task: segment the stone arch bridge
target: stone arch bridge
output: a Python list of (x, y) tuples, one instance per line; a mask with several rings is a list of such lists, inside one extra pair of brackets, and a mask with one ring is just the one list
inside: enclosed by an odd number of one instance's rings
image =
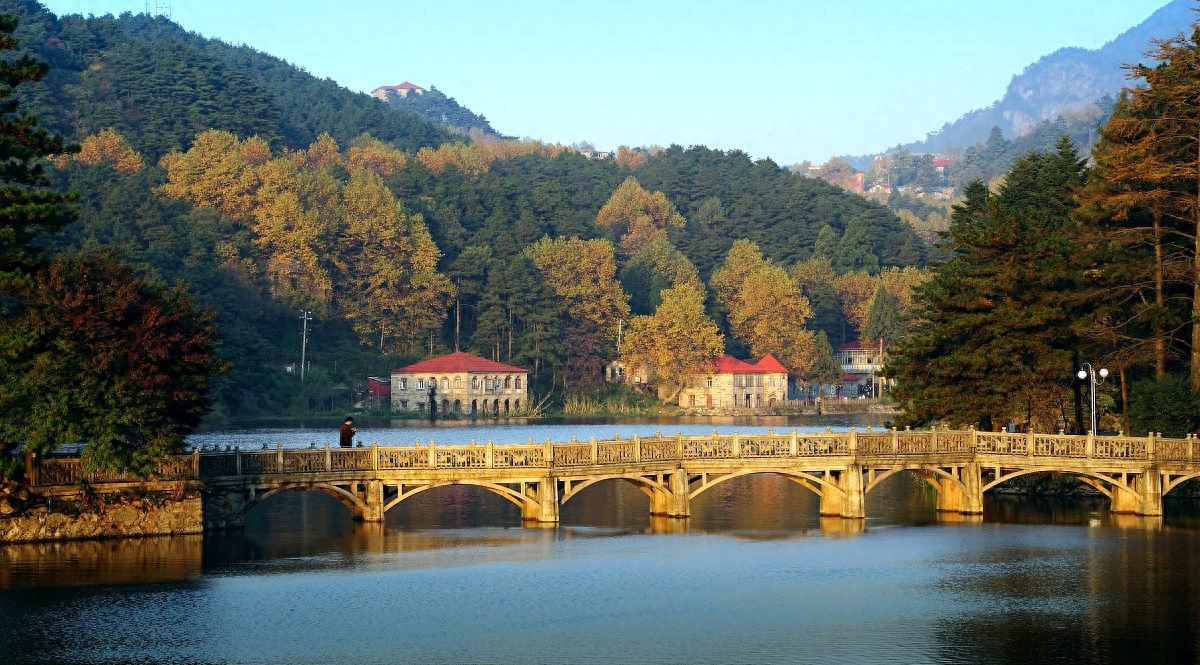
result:
[[(161, 469), (159, 481), (201, 480), (206, 488), (203, 510), (206, 529), (239, 527), (247, 509), (276, 494), (289, 491), (322, 491), (344, 504), (358, 520), (381, 521), (389, 509), (424, 490), (454, 484), (479, 486), (519, 506), (524, 520), (557, 523), (560, 507), (594, 484), (615, 481), (631, 483), (647, 495), (651, 515), (689, 518), (691, 500), (719, 484), (747, 474), (778, 474), (819, 495), (821, 515), (862, 519), (873, 488), (896, 473), (914, 473), (936, 489), (938, 511), (982, 514), (984, 493), (1003, 482), (1031, 473), (1056, 472), (1075, 476), (1109, 497), (1113, 512), (1161, 516), (1163, 496), (1186, 480), (1200, 477), (1200, 438), (1183, 438), (997, 433), (945, 430), (921, 431), (871, 431), (844, 432), (685, 436), (495, 445), (382, 447), (199, 451), (167, 461)], [(48, 488), (88, 483), (122, 482), (122, 477), (81, 478), (78, 460), (42, 460), (33, 483)]]

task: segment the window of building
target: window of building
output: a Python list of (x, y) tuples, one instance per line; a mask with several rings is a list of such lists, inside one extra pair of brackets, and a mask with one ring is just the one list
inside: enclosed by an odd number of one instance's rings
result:
[(408, 400), (400, 400), (400, 407), (403, 411), (408, 409)]
[(477, 377), (471, 377), (471, 390), (478, 390), (480, 386), (480, 379)]
[(448, 378), (444, 377), (443, 377), (441, 381), (441, 389), (444, 391), (449, 389), (449, 382)]
[(518, 390), (522, 388), (522, 380), (520, 376), (516, 376), (514, 380), (514, 387)]
[(417, 404), (417, 408), (418, 412), (423, 413), (424, 413), (425, 409), (425, 403), (423, 402), (418, 402)]
[(491, 390), (493, 387), (493, 379), (489, 377), (484, 379), (484, 390)]
[(424, 389), (424, 380), (419, 378), (416, 381), (416, 390), (420, 390)]
[(512, 377), (510, 376), (506, 376), (504, 382), (504, 386), (507, 390), (508, 389), (512, 387)]
[(712, 376), (708, 376), (706, 382), (706, 387), (711, 388), (713, 387), (713, 378)]
[(461, 389), (461, 385), (462, 381), (461, 377), (455, 377), (454, 382), (454, 389), (457, 390)]
[(407, 388), (407, 378), (400, 378), (399, 381), (399, 389), (402, 390), (406, 390)]

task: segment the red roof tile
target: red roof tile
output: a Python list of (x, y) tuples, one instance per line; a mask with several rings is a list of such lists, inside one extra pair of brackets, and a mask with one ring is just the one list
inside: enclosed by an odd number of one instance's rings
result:
[(438, 373), (475, 372), (484, 373), (498, 372), (513, 373), (527, 373), (529, 370), (489, 360), (473, 354), (460, 351), (438, 357), (429, 359), (404, 367), (392, 370), (392, 374), (415, 374)]
[(787, 373), (786, 369), (772, 355), (768, 354), (757, 363), (753, 364), (726, 355), (713, 362), (713, 373), (729, 374), (770, 373)]
[(787, 373), (787, 369), (770, 354), (768, 352), (755, 366), (761, 371), (772, 373)]

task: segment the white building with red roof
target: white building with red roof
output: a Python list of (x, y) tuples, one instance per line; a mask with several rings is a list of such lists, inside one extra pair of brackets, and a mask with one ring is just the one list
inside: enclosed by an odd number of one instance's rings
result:
[(528, 370), (486, 359), (476, 355), (460, 351), (414, 363), (391, 371), (391, 405), (394, 412), (429, 413), (431, 400), (440, 413), (501, 415), (518, 412), (527, 405)]
[(678, 403), (681, 407), (719, 409), (758, 409), (779, 406), (787, 401), (788, 389), (788, 371), (772, 355), (768, 354), (754, 364), (726, 355), (715, 361), (709, 373), (691, 377), (679, 394)]
[(386, 102), (392, 97), (406, 97), (410, 92), (419, 95), (424, 93), (425, 89), (406, 81), (398, 85), (378, 87), (372, 91), (371, 95), (381, 100)]

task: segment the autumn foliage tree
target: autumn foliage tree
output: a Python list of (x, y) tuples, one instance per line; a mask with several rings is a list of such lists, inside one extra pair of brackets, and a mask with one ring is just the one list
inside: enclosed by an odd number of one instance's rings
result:
[(706, 315), (704, 306), (705, 290), (700, 282), (686, 282), (662, 292), (662, 300), (652, 316), (637, 316), (632, 319), (629, 331), (621, 341), (620, 356), (634, 375), (643, 369), (650, 369), (659, 388), (660, 397), (671, 400), (680, 392), (689, 376), (703, 374), (724, 351), (724, 340), (717, 325)]
[(0, 319), (0, 442), (20, 443), (37, 452), (48, 453), (69, 442), (83, 442), (82, 458), (90, 469), (131, 470), (144, 474), (153, 470), (155, 459), (178, 451), (185, 436), (208, 410), (207, 396), (213, 374), (223, 367), (215, 357), (214, 313), (197, 307), (182, 287), (168, 289), (137, 277), (131, 268), (108, 254), (61, 257), (36, 274), (36, 280), (17, 293), (24, 307), (16, 318)]
[(667, 239), (667, 228), (682, 228), (686, 221), (662, 192), (647, 192), (638, 182), (636, 178), (630, 176), (616, 189), (597, 215), (596, 224), (602, 228), (609, 230), (619, 241), (622, 252), (630, 257), (654, 241)]
[(603, 239), (583, 240), (577, 237), (551, 239), (547, 237), (527, 247), (526, 254), (563, 301), (572, 325), (565, 332), (568, 344), (574, 350), (570, 372), (573, 379), (586, 382), (597, 378), (601, 358), (614, 347), (619, 328), (629, 317), (628, 297), (617, 280), (615, 252), (612, 243)]
[(718, 302), (726, 309), (731, 332), (739, 340), (748, 345), (754, 356), (773, 355), (795, 376), (805, 376), (814, 362), (815, 336), (804, 325), (811, 315), (811, 307), (785, 269), (764, 258), (756, 244), (748, 240), (738, 240), (732, 246), (723, 265), (714, 272), (710, 281)]

